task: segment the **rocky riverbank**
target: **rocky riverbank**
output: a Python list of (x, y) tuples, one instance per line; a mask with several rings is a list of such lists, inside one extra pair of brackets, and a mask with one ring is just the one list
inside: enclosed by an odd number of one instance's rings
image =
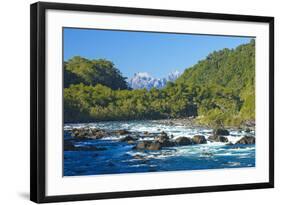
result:
[[(213, 129), (211, 128), (214, 128), (207, 125), (198, 123), (198, 122), (197, 118), (191, 117), (188, 118), (181, 118), (167, 119), (157, 120), (153, 120), (153, 122), (161, 124), (169, 125), (173, 126), (173, 125), (177, 126), (178, 125), (190, 127), (197, 128), (205, 128), (205, 127)], [(255, 129), (255, 121), (253, 120), (248, 120), (239, 125), (240, 126), (236, 126), (224, 125), (225, 129), (235, 129), (249, 131), (247, 132), (254, 131)]]
[[(166, 147), (184, 146), (188, 146), (217, 142), (227, 143), (225, 145), (234, 145), (255, 144), (255, 136), (246, 135), (239, 139), (235, 144), (229, 141), (227, 137), (230, 133), (227, 129), (214, 129), (209, 137), (197, 134), (192, 137), (182, 136), (177, 137), (170, 135), (160, 129), (158, 133), (151, 133), (147, 131), (141, 132), (134, 132), (127, 130), (123, 129), (119, 130), (108, 130), (96, 128), (86, 127), (82, 127), (80, 128), (74, 128), (69, 131), (74, 139), (84, 140), (99, 140), (104, 139), (111, 136), (119, 136), (115, 141), (126, 143), (134, 146), (131, 148), (134, 150), (152, 151), (155, 150), (160, 150)], [(65, 150), (79, 151), (84, 149), (85, 150), (93, 150), (95, 151), (102, 150), (101, 148), (91, 147), (78, 148), (73, 145), (72, 144), (70, 139), (69, 141), (65, 142), (64, 147)], [(165, 121), (170, 125), (171, 121)], [(183, 121), (177, 121), (179, 123), (183, 123)], [(191, 121), (184, 121), (189, 123)], [(245, 134), (246, 132), (249, 130), (245, 130)]]

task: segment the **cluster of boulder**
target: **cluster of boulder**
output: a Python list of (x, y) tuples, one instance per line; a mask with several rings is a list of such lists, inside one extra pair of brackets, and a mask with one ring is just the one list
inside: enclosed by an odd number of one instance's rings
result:
[(236, 144), (255, 144), (255, 137), (249, 136), (244, 136), (244, 137), (237, 141)]
[(228, 141), (227, 137), (224, 137), (230, 134), (228, 130), (220, 128), (216, 129), (214, 129), (212, 134), (213, 135), (209, 136), (208, 140), (212, 142), (222, 142), (227, 143)]
[[(164, 132), (159, 133), (161, 134), (156, 134), (145, 132), (143, 132), (141, 136), (138, 134), (129, 132), (128, 130), (122, 130), (106, 131), (101, 129), (95, 128), (74, 128), (71, 132), (73, 137), (81, 139), (100, 139), (109, 136), (114, 135), (118, 135), (120, 136), (125, 135), (119, 141), (134, 145), (132, 149), (141, 150), (160, 150), (164, 147), (184, 146), (191, 145), (202, 144), (206, 144), (207, 140), (211, 142), (220, 142), (227, 143), (227, 145), (233, 145), (228, 139), (226, 136), (230, 134), (228, 130), (219, 128), (213, 130), (212, 135), (207, 138), (203, 135), (196, 135), (191, 138), (183, 136), (175, 139), (173, 136), (168, 136), (168, 134)], [(255, 137), (249, 136), (244, 136), (234, 144), (255, 144)], [(69, 145), (65, 145), (65, 149), (76, 149)], [(141, 137), (143, 139), (145, 137), (153, 138), (153, 139), (140, 141)], [(88, 149), (94, 149), (93, 147)]]
[[(169, 137), (167, 133), (163, 132), (160, 134), (155, 136), (153, 140), (148, 140), (136, 142), (136, 144), (133, 149), (140, 150), (160, 150), (164, 147), (182, 146), (198, 144), (203, 144), (207, 143), (205, 136), (201, 135), (196, 135), (192, 137), (194, 138), (185, 137), (181, 137), (174, 139), (171, 138), (173, 137)], [(130, 143), (134, 143), (134, 141), (138, 140), (132, 137), (128, 136), (126, 137), (121, 139), (121, 141)]]
[(90, 128), (86, 127), (84, 128), (76, 128), (72, 129), (72, 136), (76, 138), (85, 139), (100, 139), (104, 137), (109, 136), (109, 133), (101, 129), (95, 128)]
[(100, 139), (106, 137), (107, 137), (113, 134), (118, 135), (125, 135), (130, 134), (130, 132), (126, 130), (115, 130), (111, 132), (106, 131), (102, 129), (96, 128), (84, 127), (86, 128), (74, 128), (71, 130), (72, 134), (73, 137), (83, 139)]
[[(220, 142), (227, 143), (227, 145), (233, 145), (233, 143), (228, 141), (227, 137), (224, 137), (230, 134), (228, 130), (219, 128), (220, 129), (214, 129), (213, 131), (213, 135), (209, 136), (208, 140), (212, 142)], [(255, 137), (251, 136), (245, 136), (243, 137), (235, 143), (236, 145), (245, 144), (255, 144)], [(247, 133), (247, 130), (246, 131)]]

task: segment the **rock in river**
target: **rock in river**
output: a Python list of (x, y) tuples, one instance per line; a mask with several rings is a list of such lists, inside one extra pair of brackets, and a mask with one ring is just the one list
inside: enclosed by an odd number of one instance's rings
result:
[(228, 135), (230, 134), (228, 130), (220, 128), (216, 129), (213, 130), (213, 135), (219, 136), (223, 136)]
[(108, 136), (108, 133), (103, 130), (96, 130), (98, 129), (94, 130), (96, 131), (92, 130), (92, 135), (89, 136), (89, 138), (96, 139), (100, 139), (104, 137)]
[(175, 140), (176, 145), (183, 146), (188, 145), (192, 145), (193, 143), (191, 138), (185, 137), (180, 137)]
[(109, 135), (108, 134), (106, 131), (100, 129), (94, 128), (75, 128), (73, 129), (72, 130), (72, 136), (77, 137), (75, 138), (88, 139), (100, 139)]
[(124, 135), (129, 134), (131, 133), (127, 130), (115, 130), (114, 133), (120, 135)]
[(176, 145), (175, 141), (167, 140), (160, 142), (161, 146), (164, 147), (171, 147)]
[(127, 136), (119, 140), (122, 142), (126, 142), (133, 141), (137, 140), (133, 137), (131, 136)]
[(208, 136), (208, 140), (212, 142), (224, 142), (224, 143), (228, 142), (228, 139), (226, 137), (222, 136), (213, 135), (209, 137)]
[(170, 139), (169, 138), (167, 134), (165, 133), (166, 134), (161, 133), (160, 135), (155, 138), (155, 140), (161, 143), (162, 143), (166, 141)]
[(207, 142), (206, 138), (204, 137), (206, 136), (200, 135), (197, 135), (193, 136), (192, 140), (194, 144), (206, 144)]
[(160, 143), (155, 141), (140, 141), (142, 142), (138, 142), (136, 146), (135, 145), (134, 149), (141, 150), (160, 150), (162, 147)]
[(146, 149), (151, 142), (147, 141), (140, 141), (142, 142), (138, 142), (137, 145), (133, 148), (139, 150), (143, 150)]
[(170, 140), (169, 136), (164, 132), (161, 133), (161, 134), (156, 137), (155, 138), (155, 142), (156, 142), (160, 143), (161, 147), (170, 147), (175, 146), (175, 142)]
[(255, 144), (255, 137), (249, 136), (245, 136), (243, 137), (234, 144)]
[(85, 138), (88, 134), (89, 136), (89, 129), (83, 128), (75, 128), (71, 130), (72, 134), (73, 137), (80, 138)]
[(153, 142), (148, 146), (148, 150), (160, 150), (162, 147), (160, 143), (158, 142)]

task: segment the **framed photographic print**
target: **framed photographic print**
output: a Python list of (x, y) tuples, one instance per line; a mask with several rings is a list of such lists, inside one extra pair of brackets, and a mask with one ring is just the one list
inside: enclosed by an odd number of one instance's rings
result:
[(221, 14), (149, 9), (39, 2), (31, 5), (31, 183), (31, 200), (38, 203), (50, 202), (146, 196), (249, 189), (270, 188), (274, 186), (274, 17)]

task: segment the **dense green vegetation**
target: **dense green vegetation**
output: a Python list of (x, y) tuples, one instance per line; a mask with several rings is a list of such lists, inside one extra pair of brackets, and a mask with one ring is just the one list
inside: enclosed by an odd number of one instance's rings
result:
[(86, 85), (94, 86), (100, 84), (107, 86), (114, 90), (119, 89), (129, 89), (126, 82), (126, 78), (122, 76), (119, 70), (115, 68), (113, 63), (105, 59), (91, 60), (77, 56), (64, 63), (64, 86), (67, 87), (72, 84), (77, 84), (81, 82)]
[(238, 46), (236, 49), (224, 49), (220, 51), (216, 51), (208, 55), (206, 59), (200, 61), (192, 67), (187, 69), (174, 83), (169, 83), (162, 90), (154, 89), (148, 91), (144, 89), (136, 90), (130, 90), (127, 85), (125, 79), (111, 61), (103, 60), (90, 60), (76, 56), (65, 63), (64, 76), (64, 116), (65, 122), (78, 122), (106, 120), (149, 119), (154, 119), (173, 118), (194, 116), (199, 123), (207, 124), (211, 126), (238, 125), (246, 121), (255, 119), (255, 43), (253, 39), (250, 43)]

